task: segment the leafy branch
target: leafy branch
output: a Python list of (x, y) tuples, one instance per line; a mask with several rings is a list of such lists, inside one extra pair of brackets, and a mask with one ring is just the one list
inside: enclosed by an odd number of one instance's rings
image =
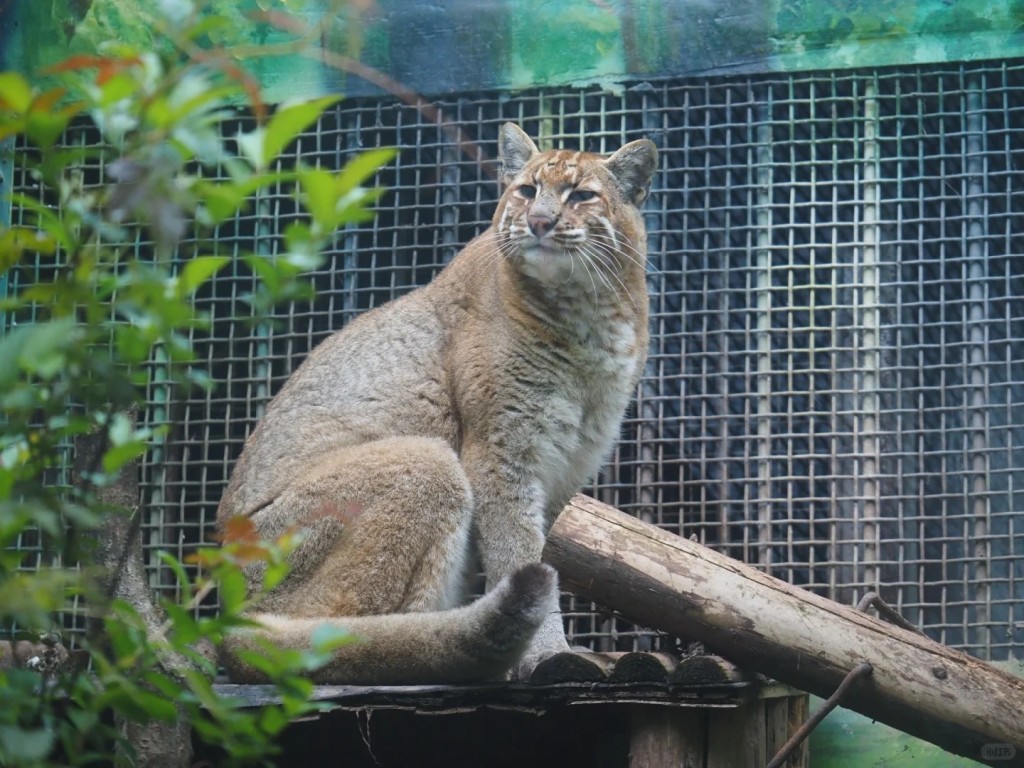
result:
[[(306, 654), (267, 649), (266, 663), (282, 703), (251, 713), (212, 693), (215, 663), (197, 649), (250, 627), (242, 569), (260, 562), (268, 590), (287, 570), (287, 555), (302, 533), (293, 531), (280, 542), (254, 542), (251, 530), (231, 529), (223, 548), (199, 551), (190, 564), (200, 574), (194, 580), (185, 565), (164, 553), (163, 562), (175, 575), (184, 601), (158, 600), (160, 619), (153, 622), (147, 600), (125, 588), (141, 561), (132, 547), (143, 511), (125, 479), (137, 476), (137, 462), (164, 439), (163, 432), (134, 421), (157, 367), (173, 387), (213, 387), (196, 358), (190, 338), (211, 325), (195, 298), (233, 260), (209, 249), (219, 226), (244, 212), (255, 196), (270, 189), (291, 191), (304, 214), (282, 231), (276, 254), (239, 253), (233, 269), (250, 272), (255, 288), (245, 299), (257, 317), (279, 302), (310, 296), (304, 273), (319, 266), (339, 227), (369, 219), (379, 194), (371, 179), (394, 152), (382, 149), (360, 154), (339, 171), (282, 161), (282, 153), (338, 99), (326, 97), (268, 109), (240, 53), (209, 46), (212, 33), (231, 23), (228, 17), (183, 0), (159, 2), (167, 44), (144, 50), (113, 41), (94, 54), (72, 56), (36, 79), (14, 72), (0, 73), (0, 139), (16, 139), (23, 149), (17, 156), (38, 186), (9, 196), (20, 223), (0, 230), (0, 275), (19, 288), (0, 299), (7, 320), (0, 346), (0, 627), (12, 637), (45, 633), (74, 600), (85, 600), (102, 628), (101, 639), (79, 639), (90, 669), (57, 669), (43, 687), (38, 673), (26, 668), (14, 642), (0, 643), (0, 764), (11, 766), (93, 765), (140, 759), (108, 717), (134, 724), (191, 722), (200, 736), (217, 742), (233, 764), (259, 763), (273, 752), (273, 737), (293, 717), (312, 708), (306, 674), (343, 638), (323, 636), (321, 646)], [(105, 540), (104, 568), (74, 563), (67, 555), (72, 531)], [(69, 463), (69, 446), (93, 445), (76, 483), (54, 482)], [(69, 130), (95, 130), (101, 143), (82, 147), (64, 142)], [(216, 616), (200, 616), (197, 607), (218, 587), (222, 611)], [(253, 127), (227, 136), (242, 104), (254, 119)], [(43, 556), (31, 562), (24, 542), (40, 540)], [(86, 184), (86, 169), (98, 169), (99, 180)], [(308, 43), (300, 34), (289, 45), (297, 50)]]

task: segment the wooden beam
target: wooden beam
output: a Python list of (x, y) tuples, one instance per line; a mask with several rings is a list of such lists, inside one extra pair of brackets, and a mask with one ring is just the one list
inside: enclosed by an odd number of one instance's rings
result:
[(994, 744), (1012, 745), (1017, 754), (999, 765), (1024, 768), (1024, 681), (970, 656), (774, 578), (698, 544), (662, 530), (587, 497), (576, 496), (550, 530), (543, 558), (559, 570), (563, 587), (613, 609), (637, 623), (705, 644), (712, 650), (741, 665), (826, 698), (861, 660), (873, 665), (873, 675), (853, 687), (842, 705), (976, 761)]

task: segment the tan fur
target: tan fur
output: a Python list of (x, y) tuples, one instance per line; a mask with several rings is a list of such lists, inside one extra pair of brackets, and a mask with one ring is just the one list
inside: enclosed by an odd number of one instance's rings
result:
[[(521, 675), (549, 653), (566, 649), (553, 570), (538, 564), (547, 528), (573, 493), (596, 472), (617, 436), (621, 419), (642, 370), (647, 348), (646, 237), (639, 208), (656, 165), (656, 150), (649, 141), (632, 142), (610, 157), (562, 150), (541, 153), (517, 125), (505, 124), (498, 139), (506, 188), (489, 229), (471, 242), (430, 284), (362, 316), (318, 346), (287, 382), (246, 444), (219, 508), (218, 520), (247, 514), (264, 537), (276, 537), (292, 526), (309, 529), (292, 558), (292, 574), (258, 606), (265, 630), (234, 638), (225, 645), (225, 663), (235, 680), (259, 681), (261, 674), (236, 656), (264, 636), (290, 647), (306, 647), (314, 626), (327, 622), (350, 629), (360, 640), (341, 649), (316, 679), (334, 683), (422, 683), (495, 678), (518, 662)], [(487, 575), (488, 595), (470, 606), (457, 609), (473, 536)], [(255, 568), (248, 575), (253, 589), (262, 576)]]

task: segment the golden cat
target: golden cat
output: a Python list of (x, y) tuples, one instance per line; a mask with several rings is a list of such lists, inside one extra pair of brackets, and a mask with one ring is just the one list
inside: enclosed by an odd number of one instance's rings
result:
[[(230, 637), (223, 649), (223, 661), (235, 681), (259, 682), (262, 674), (236, 656), (260, 634), (288, 647), (308, 647), (311, 631), (324, 622), (344, 627), (357, 637), (312, 677), (324, 683), (448, 683), (501, 678), (511, 669), (524, 676), (545, 656), (568, 649), (558, 609), (556, 575), (539, 561), (547, 529), (573, 493), (595, 474), (616, 439), (623, 414), (643, 368), (647, 348), (646, 237), (640, 210), (657, 163), (657, 150), (647, 139), (629, 143), (609, 157), (566, 150), (540, 152), (523, 130), (508, 122), (499, 131), (504, 190), (490, 227), (468, 245), (430, 284), (360, 317), (316, 348), (283, 387), (246, 443), (217, 512), (220, 524), (233, 515), (249, 515), (262, 537), (274, 538), (293, 526), (308, 530), (293, 556), (291, 574), (257, 606), (263, 629)], [(460, 608), (472, 543), (479, 551), (487, 578), (487, 595)], [(263, 578), (258, 568), (247, 574), (251, 589)]]

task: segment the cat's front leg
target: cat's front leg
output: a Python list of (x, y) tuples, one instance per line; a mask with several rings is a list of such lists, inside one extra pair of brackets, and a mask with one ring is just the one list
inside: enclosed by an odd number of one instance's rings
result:
[[(464, 462), (474, 496), (474, 522), (488, 590), (522, 566), (540, 561), (548, 525), (545, 516), (547, 501), (538, 485), (520, 468), (482, 457), (466, 456)], [(513, 670), (513, 678), (525, 680), (539, 663), (553, 654), (570, 650), (565, 637), (561, 614), (556, 605), (537, 631), (526, 653)]]

